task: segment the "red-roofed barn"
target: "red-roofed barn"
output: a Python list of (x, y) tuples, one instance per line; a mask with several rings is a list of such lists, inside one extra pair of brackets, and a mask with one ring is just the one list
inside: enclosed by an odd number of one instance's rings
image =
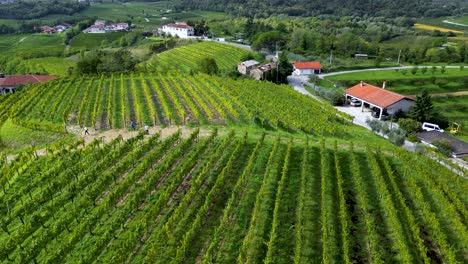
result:
[(297, 62), (293, 63), (294, 70), (293, 73), (295, 75), (302, 75), (319, 74), (322, 72), (322, 68), (320, 62)]
[(10, 92), (15, 92), (15, 88), (19, 85), (25, 85), (34, 83), (45, 82), (58, 78), (57, 76), (51, 75), (10, 75), (4, 78), (0, 78), (0, 92), (5, 95), (6, 94)]
[(379, 119), (383, 118), (382, 117), (383, 113), (387, 113), (388, 115), (392, 115), (396, 114), (400, 110), (404, 112), (404, 113), (408, 113), (410, 108), (414, 105), (414, 100), (410, 98), (385, 89), (368, 84), (364, 82), (360, 82), (360, 83), (344, 91), (346, 98), (354, 98), (362, 101), (361, 111), (366, 104), (371, 108), (375, 108), (379, 109)]

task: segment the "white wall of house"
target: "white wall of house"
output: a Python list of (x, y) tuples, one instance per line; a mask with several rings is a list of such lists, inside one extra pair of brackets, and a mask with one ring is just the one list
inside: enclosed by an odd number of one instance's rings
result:
[(106, 33), (106, 30), (103, 28), (90, 28), (89, 31), (89, 33)]
[(182, 38), (186, 38), (190, 36), (194, 36), (194, 31), (193, 27), (183, 28), (179, 27), (175, 27), (163, 26), (162, 31), (166, 33), (166, 34), (170, 34), (173, 36), (177, 35), (178, 37)]
[(296, 70), (292, 73), (295, 75), (307, 75), (316, 74), (320, 74), (320, 69), (294, 69)]

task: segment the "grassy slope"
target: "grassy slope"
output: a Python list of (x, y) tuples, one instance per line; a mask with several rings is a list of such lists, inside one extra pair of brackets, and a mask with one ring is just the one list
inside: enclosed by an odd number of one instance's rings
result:
[(164, 70), (175, 69), (188, 73), (191, 69), (195, 70), (198, 66), (197, 64), (199, 60), (205, 57), (210, 57), (215, 59), (220, 70), (229, 70), (234, 68), (240, 61), (242, 56), (248, 53), (248, 51), (240, 48), (214, 42), (207, 41), (169, 50), (160, 54), (156, 54), (146, 62), (139, 65), (142, 66), (146, 65), (150, 69)]
[(31, 146), (34, 146), (38, 148), (44, 148), (58, 141), (70, 142), (76, 137), (71, 134), (66, 135), (61, 133), (56, 133), (44, 131), (38, 131), (23, 127), (14, 124), (8, 119), (0, 128), (0, 137), (4, 146), (0, 148), (0, 153), (17, 153)]
[(468, 96), (456, 96), (458, 97), (450, 96), (443, 97), (434, 97), (433, 100), (435, 107), (436, 111), (442, 113), (450, 119), (451, 121), (459, 123), (461, 126), (461, 132), (458, 137), (463, 140), (468, 141)]
[(0, 35), (0, 54), (5, 54), (9, 55), (16, 54), (33, 54), (56, 53), (62, 53), (65, 47), (63, 40), (63, 35), (61, 34), (48, 35), (44, 34), (29, 34), (27, 35)]

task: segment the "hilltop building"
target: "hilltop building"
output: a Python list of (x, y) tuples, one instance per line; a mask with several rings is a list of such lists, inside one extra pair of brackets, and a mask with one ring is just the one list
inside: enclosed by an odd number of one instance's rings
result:
[(83, 33), (93, 33), (93, 34), (116, 32), (123, 31), (127, 31), (131, 28), (130, 27), (128, 23), (115, 23), (108, 25), (106, 25), (106, 21), (99, 19), (95, 21), (95, 23), (83, 31)]
[(58, 76), (50, 75), (13, 75), (5, 76), (2, 74), (0, 74), (0, 93), (4, 95), (8, 93), (14, 93), (17, 86), (30, 84), (42, 82), (45, 82), (58, 78)]
[(191, 36), (194, 36), (194, 29), (192, 26), (188, 26), (186, 22), (175, 22), (177, 23), (168, 24), (163, 26), (160, 30), (161, 31), (167, 34), (169, 34), (173, 36), (177, 36), (180, 38), (187, 38)]

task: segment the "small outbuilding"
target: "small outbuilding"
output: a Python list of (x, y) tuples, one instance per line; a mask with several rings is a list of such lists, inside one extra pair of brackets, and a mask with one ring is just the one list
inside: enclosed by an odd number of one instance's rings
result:
[(320, 74), (322, 71), (322, 67), (320, 62), (297, 62), (293, 63), (294, 70), (293, 73), (295, 75), (301, 75)]
[(354, 98), (362, 102), (361, 107), (361, 112), (365, 106), (372, 108), (376, 108), (379, 110), (379, 114), (378, 118), (382, 119), (383, 112), (389, 115), (393, 115), (400, 111), (408, 113), (410, 109), (414, 104), (414, 100), (410, 98), (391, 91), (385, 89), (385, 82), (383, 88), (378, 87), (361, 81), (360, 83), (344, 91), (346, 99), (352, 99)]
[(260, 62), (258, 62), (254, 60), (247, 60), (249, 61), (245, 61), (238, 64), (238, 69), (239, 73), (243, 74), (244, 75), (249, 75), (251, 70), (255, 68), (256, 68), (259, 63)]

